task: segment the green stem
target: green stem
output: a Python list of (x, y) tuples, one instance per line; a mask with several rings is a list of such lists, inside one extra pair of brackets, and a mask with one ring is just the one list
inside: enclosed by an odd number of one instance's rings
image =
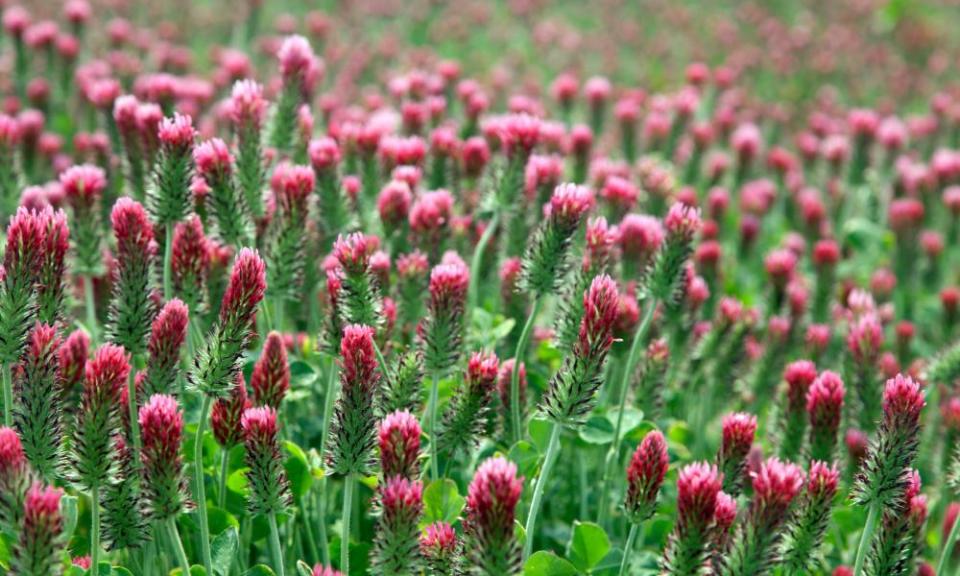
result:
[(514, 356), (515, 365), (511, 377), (510, 399), (511, 419), (513, 429), (514, 441), (522, 440), (522, 425), (520, 403), (519, 383), (520, 369), (523, 364), (528, 343), (531, 336), (535, 319), (542, 302), (541, 296), (537, 295), (533, 298), (530, 311), (518, 341)]
[(861, 576), (864, 563), (867, 551), (869, 549), (872, 538), (880, 513), (880, 505), (875, 502), (870, 505), (866, 522), (863, 529), (857, 550), (856, 555), (854, 571), (854, 576)]
[(203, 435), (210, 409), (211, 401), (210, 396), (204, 394), (195, 438), (194, 455), (194, 477), (195, 499), (197, 508), (200, 531), (201, 549), (206, 574), (213, 574), (208, 518), (207, 514), (203, 462), (202, 456), (203, 452)]
[(487, 246), (494, 235), (498, 227), (500, 215), (499, 210), (489, 222), (475, 249), (471, 260), (467, 310), (471, 311), (474, 309), (477, 297), (480, 273), (480, 269)]
[(175, 517), (169, 517), (166, 523), (171, 546), (174, 548), (174, 552), (185, 576), (190, 574), (190, 564), (184, 549), (176, 524)]
[(438, 457), (439, 453), (438, 446), (438, 433), (437, 422), (438, 404), (439, 374), (434, 372), (432, 376), (429, 403), (429, 412), (431, 463), (431, 479), (435, 481), (439, 478), (439, 466)]
[(352, 475), (347, 475), (344, 480), (344, 492), (342, 514), (341, 546), (340, 571), (346, 575), (350, 574), (349, 567), (349, 552), (350, 530), (352, 515), (352, 501), (355, 481)]
[(96, 343), (98, 336), (98, 331), (96, 309), (92, 275), (84, 275), (83, 278), (87, 328), (90, 332), (91, 339)]
[(606, 502), (606, 498), (611, 474), (610, 469), (619, 458), (620, 436), (631, 376), (638, 355), (648, 332), (657, 303), (656, 299), (651, 299), (645, 308), (643, 317), (635, 332), (629, 353), (624, 366), (620, 382), (620, 394), (618, 412), (612, 444), (608, 453), (603, 472), (602, 488), (598, 495), (599, 499), (598, 524), (603, 526), (608, 512)]
[(91, 542), (90, 546), (91, 558), (91, 576), (98, 576), (99, 572), (100, 542), (100, 521), (99, 498), (99, 487), (95, 484), (90, 488), (91, 508)]
[(229, 470), (229, 451), (226, 447), (221, 450), (222, 455), (221, 462), (221, 466), (218, 485), (218, 508), (225, 509), (226, 492), (227, 490), (226, 483)]
[[(324, 397), (323, 419), (321, 425), (322, 429), (319, 450), (320, 462), (324, 461), (329, 424), (332, 415), (336, 393), (335, 387), (337, 374), (336, 364), (332, 359), (329, 364), (328, 375)], [(324, 565), (330, 566), (329, 549), (329, 543), (326, 525), (327, 497), (327, 476), (323, 475), (319, 489), (319, 502), (317, 507), (319, 539), (321, 546), (321, 554)]]
[(952, 553), (958, 537), (960, 534), (960, 521), (954, 521), (943, 547), (937, 565), (936, 576), (945, 576)]
[(131, 434), (133, 443), (134, 462), (139, 462), (139, 455), (141, 446), (141, 442), (138, 415), (138, 407), (136, 391), (136, 370), (130, 369), (127, 383), (128, 407)]
[(619, 576), (625, 576), (627, 573), (627, 569), (634, 544), (639, 531), (640, 525), (638, 524), (632, 524), (628, 536), (624, 549), (621, 563), (619, 571)]
[(1, 368), (2, 372), (3, 413), (4, 419), (4, 425), (9, 428), (12, 427), (12, 410), (14, 401), (12, 387), (12, 371), (10, 363), (3, 363)]
[(172, 278), (172, 247), (173, 227), (172, 223), (167, 223), (165, 229), (163, 271), (163, 286), (164, 300), (168, 301), (173, 297)]
[(274, 306), (272, 324), (274, 331), (282, 332), (283, 328), (285, 311), (285, 302), (282, 297), (274, 296)]
[(382, 374), (385, 379), (389, 379), (391, 376), (388, 365), (384, 357), (380, 348), (375, 339), (374, 340), (374, 350), (377, 357), (380, 368)]
[(543, 466), (538, 477), (531, 503), (531, 507), (527, 519), (525, 529), (526, 539), (524, 544), (523, 555), (524, 562), (530, 556), (532, 550), (537, 518), (541, 506), (544, 489), (559, 451), (561, 427), (558, 423), (553, 423), (549, 442)]
[(302, 525), (305, 533), (305, 537), (307, 541), (313, 562), (320, 562), (320, 557), (316, 540), (307, 511), (306, 500), (302, 500), (298, 505), (300, 513), (303, 519)]
[(267, 515), (269, 523), (270, 531), (270, 540), (272, 560), (277, 576), (285, 576), (283, 561), (283, 551), (281, 547), (278, 528), (275, 514), (271, 513)]

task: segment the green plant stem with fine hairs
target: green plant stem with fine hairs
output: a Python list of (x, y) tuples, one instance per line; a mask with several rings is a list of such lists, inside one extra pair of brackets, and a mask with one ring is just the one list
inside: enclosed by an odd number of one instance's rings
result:
[(139, 462), (139, 456), (141, 445), (141, 438), (138, 417), (138, 413), (135, 378), (136, 380), (136, 370), (131, 368), (128, 377), (127, 387), (128, 401), (128, 408), (130, 424), (130, 428), (133, 445), (135, 462)]
[(213, 574), (212, 561), (210, 546), (209, 527), (206, 506), (206, 501), (204, 475), (202, 455), (203, 451), (203, 435), (211, 404), (211, 397), (204, 394), (195, 438), (194, 455), (194, 477), (195, 499), (197, 508), (200, 533), (202, 557), (207, 574)]
[(491, 240), (495, 233), (499, 223), (500, 215), (499, 210), (489, 222), (475, 249), (471, 260), (467, 310), (471, 313), (474, 309), (478, 296), (480, 269), (487, 246)]
[(542, 299), (539, 295), (535, 295), (531, 304), (531, 309), (518, 341), (514, 356), (515, 365), (511, 377), (510, 398), (511, 420), (513, 428), (514, 442), (522, 440), (522, 423), (520, 405), (520, 395), (519, 388), (520, 368), (524, 361), (526, 349), (531, 336), (535, 319), (542, 303)]
[(438, 458), (439, 452), (437, 442), (438, 435), (437, 422), (438, 407), (439, 373), (433, 372), (429, 400), (430, 449), (431, 451), (430, 459), (431, 463), (431, 480), (437, 480), (439, 477), (439, 467)]
[(620, 567), (618, 574), (621, 576), (626, 576), (630, 558), (636, 540), (638, 535), (641, 530), (641, 524), (632, 524), (628, 534), (628, 537), (624, 549)]
[(0, 368), (2, 372), (3, 413), (4, 421), (4, 426), (8, 427), (12, 427), (12, 410), (13, 402), (12, 379), (12, 370), (10, 364), (4, 362)]
[(164, 300), (168, 301), (173, 297), (172, 278), (172, 247), (173, 225), (169, 223), (165, 227), (163, 271), (163, 286)]
[(90, 546), (91, 564), (91, 576), (98, 576), (99, 572), (100, 542), (100, 521), (99, 498), (99, 487), (95, 484), (90, 488), (91, 508), (91, 542)]
[(341, 547), (340, 570), (344, 575), (349, 574), (349, 550), (350, 530), (353, 508), (352, 501), (355, 481), (352, 475), (347, 475), (344, 480), (344, 491), (341, 528)]
[(936, 573), (937, 576), (945, 576), (953, 549), (960, 534), (960, 521), (954, 521), (943, 547), (938, 561)]
[(270, 531), (270, 543), (273, 565), (277, 576), (285, 576), (285, 572), (283, 562), (283, 551), (281, 547), (278, 528), (275, 514), (271, 513), (267, 515)]
[(878, 521), (881, 507), (878, 503), (874, 502), (869, 507), (866, 523), (862, 532), (856, 555), (854, 571), (854, 576), (861, 576), (863, 573), (863, 567), (867, 552), (870, 546), (870, 543)]
[(559, 453), (561, 425), (553, 422), (551, 434), (543, 466), (538, 477), (525, 527), (526, 538), (524, 543), (523, 556), (524, 562), (529, 557), (532, 551), (536, 523), (542, 502), (543, 493), (556, 459)]
[[(321, 462), (325, 460), (326, 445), (329, 425), (332, 415), (335, 402), (336, 390), (337, 368), (336, 363), (332, 358), (329, 363), (326, 387), (324, 394), (324, 401), (322, 426), (319, 450), (319, 457)], [(326, 474), (320, 479), (319, 494), (319, 500), (317, 508), (319, 540), (321, 547), (321, 554), (324, 565), (330, 565), (327, 529), (326, 524), (327, 498), (327, 486), (328, 478)]]
[(98, 334), (97, 320), (93, 280), (92, 276), (84, 274), (83, 278), (87, 328), (90, 332), (90, 336), (94, 343), (97, 342)]
[(190, 574), (190, 565), (186, 554), (176, 525), (176, 521), (174, 517), (170, 517), (166, 523), (169, 540), (184, 575)]
[(218, 500), (218, 507), (222, 509), (225, 508), (226, 494), (227, 488), (226, 484), (229, 468), (229, 451), (226, 447), (221, 450), (221, 466), (218, 484), (218, 490), (217, 494)]
[(603, 526), (608, 512), (606, 502), (606, 497), (611, 474), (611, 468), (619, 458), (620, 437), (630, 381), (634, 366), (648, 331), (658, 302), (652, 298), (645, 308), (643, 317), (634, 335), (630, 350), (624, 367), (620, 382), (620, 394), (618, 412), (613, 438), (604, 466), (602, 488), (599, 494), (598, 524)]

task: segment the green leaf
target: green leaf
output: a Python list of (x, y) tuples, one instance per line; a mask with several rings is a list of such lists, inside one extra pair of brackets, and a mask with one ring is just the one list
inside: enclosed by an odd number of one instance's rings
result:
[(302, 449), (292, 442), (286, 441), (284, 447), (289, 455), (284, 464), (284, 466), (293, 496), (298, 502), (309, 490), (313, 480), (306, 455)]
[(231, 565), (237, 553), (239, 547), (238, 530), (234, 527), (230, 527), (217, 536), (213, 541), (211, 547), (211, 553), (214, 573), (223, 576), (229, 575)]
[(65, 542), (69, 540), (76, 528), (78, 520), (78, 504), (77, 497), (69, 495), (63, 495), (60, 500), (60, 510), (63, 521), (63, 527), (62, 536)]
[(239, 494), (245, 494), (248, 487), (247, 473), (250, 469), (245, 467), (232, 472), (227, 479), (227, 486), (230, 490)]
[(549, 440), (552, 430), (553, 423), (543, 418), (535, 418), (530, 421), (528, 425), (528, 432), (531, 439), (541, 453), (545, 453), (549, 443)]
[(258, 564), (250, 568), (245, 574), (245, 576), (275, 576), (275, 572), (271, 568), (267, 566), (262, 564)]
[(458, 518), (465, 504), (465, 500), (459, 493), (456, 483), (449, 479), (440, 479), (430, 483), (425, 490), (423, 495), (424, 507), (424, 514), (422, 520), (422, 526), (441, 521), (453, 524)]
[(119, 566), (113, 566), (111, 569), (111, 576), (133, 576), (131, 571), (126, 568)]
[(300, 576), (312, 576), (313, 572), (311, 567), (307, 563), (300, 559), (297, 563), (297, 569)]
[(576, 567), (566, 560), (557, 556), (555, 553), (546, 551), (538, 551), (528, 558), (524, 566), (523, 572), (524, 576), (576, 576), (578, 573)]
[(614, 425), (607, 416), (599, 415), (593, 415), (587, 421), (584, 426), (579, 429), (579, 436), (582, 441), (588, 444), (599, 445), (604, 445), (608, 444), (612, 441), (614, 432)]
[(585, 572), (589, 572), (600, 563), (610, 550), (611, 546), (608, 536), (602, 528), (596, 524), (575, 522), (574, 529), (569, 547), (571, 560), (577, 568)]
[[(200, 565), (191, 565), (190, 570), (190, 576), (207, 576), (206, 571), (204, 567)], [(182, 576), (182, 569), (178, 567), (170, 571), (170, 576)]]
[(507, 458), (516, 465), (520, 476), (531, 478), (535, 476), (538, 468), (540, 455), (539, 451), (529, 441), (521, 440), (511, 447)]

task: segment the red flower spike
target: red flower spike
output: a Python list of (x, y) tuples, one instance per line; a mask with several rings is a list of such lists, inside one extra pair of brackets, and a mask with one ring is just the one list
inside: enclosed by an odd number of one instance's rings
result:
[(254, 404), (258, 406), (268, 406), (275, 409), (279, 409), (281, 403), (290, 386), (290, 370), (282, 335), (275, 331), (269, 333), (264, 343), (262, 352), (254, 367), (250, 380), (250, 384), (253, 390)]
[(211, 413), (211, 428), (215, 438), (220, 446), (229, 449), (241, 442), (243, 438), (241, 426), (241, 418), (244, 412), (253, 405), (247, 394), (247, 390), (242, 373), (237, 373), (235, 384), (227, 398), (221, 398), (214, 402)]
[(657, 497), (669, 465), (666, 442), (662, 434), (655, 429), (647, 434), (634, 453), (627, 469), (627, 489), (625, 507), (626, 512), (631, 522), (638, 525), (652, 516), (655, 510)]
[(397, 411), (386, 416), (379, 425), (379, 441), (381, 468), (384, 478), (399, 476), (411, 479), (416, 478), (418, 474), (418, 462), (421, 438), (421, 428), (416, 418), (407, 411)]

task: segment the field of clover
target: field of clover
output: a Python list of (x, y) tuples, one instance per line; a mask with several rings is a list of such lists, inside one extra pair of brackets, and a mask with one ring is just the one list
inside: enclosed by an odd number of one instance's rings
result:
[(756, 2), (589, 2), (513, 0), (319, 2), (78, 0), (0, 0), (0, 382), (0, 575), (55, 576), (960, 576), (960, 82), (960, 16), (921, 1)]

